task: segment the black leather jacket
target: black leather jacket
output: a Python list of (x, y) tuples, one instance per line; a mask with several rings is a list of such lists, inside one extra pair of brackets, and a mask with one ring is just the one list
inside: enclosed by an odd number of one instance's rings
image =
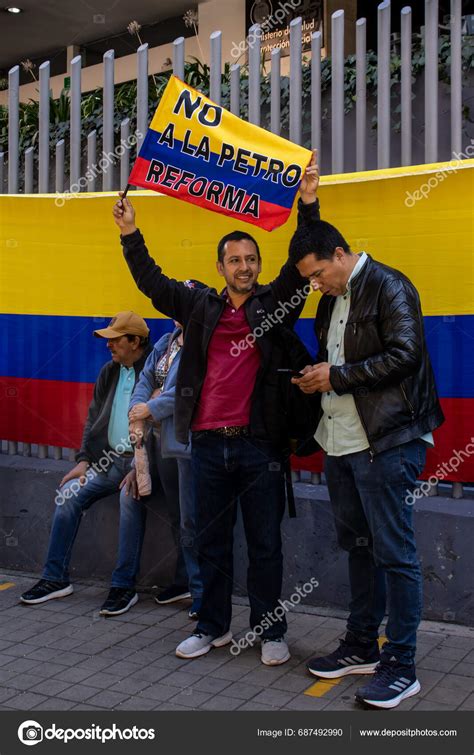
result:
[[(330, 381), (337, 395), (349, 393), (353, 394), (357, 410), (368, 438), (372, 455), (419, 437), (441, 425), (444, 420), (438, 397), (432, 368), (426, 345), (421, 307), (417, 290), (404, 274), (374, 260), (368, 254), (368, 259), (351, 286), (351, 304), (344, 337), (345, 365), (330, 367)], [(315, 330), (319, 343), (318, 362), (327, 361), (327, 337), (335, 297), (323, 294), (318, 307), (315, 322)]]

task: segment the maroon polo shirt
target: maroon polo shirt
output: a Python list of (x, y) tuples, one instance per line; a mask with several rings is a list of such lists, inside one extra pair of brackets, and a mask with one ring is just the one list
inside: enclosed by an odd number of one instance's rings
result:
[(225, 308), (210, 340), (207, 357), (207, 370), (197, 408), (190, 428), (194, 431), (219, 428), (225, 426), (244, 426), (250, 424), (251, 399), (260, 363), (260, 353), (255, 343), (245, 344), (246, 348), (239, 348), (239, 343), (252, 333), (246, 317), (244, 304), (237, 310), (227, 298)]

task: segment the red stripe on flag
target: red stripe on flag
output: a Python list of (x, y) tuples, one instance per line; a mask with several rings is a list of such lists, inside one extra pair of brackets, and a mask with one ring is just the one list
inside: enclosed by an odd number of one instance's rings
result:
[[(142, 188), (155, 191), (169, 196), (181, 199), (207, 210), (211, 210), (248, 223), (256, 225), (266, 230), (270, 231), (286, 222), (291, 212), (291, 208), (285, 208), (278, 205), (259, 200), (259, 218), (247, 213), (243, 214), (227, 208), (222, 207), (204, 197), (196, 197), (189, 194), (187, 186), (182, 186), (175, 190), (158, 183), (146, 180), (150, 162), (138, 156), (129, 178), (129, 183)], [(250, 195), (246, 194), (242, 206), (244, 207)]]

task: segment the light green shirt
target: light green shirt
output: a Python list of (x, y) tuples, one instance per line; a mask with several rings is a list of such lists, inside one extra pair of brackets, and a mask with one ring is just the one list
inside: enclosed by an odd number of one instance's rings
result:
[[(369, 448), (369, 443), (358, 413), (352, 394), (337, 395), (334, 391), (322, 393), (322, 406), (323, 414), (315, 434), (316, 441), (328, 455), (339, 456), (362, 451)], [(351, 284), (362, 269), (367, 260), (366, 252), (362, 252), (349, 278), (345, 293), (336, 297), (329, 328), (327, 347), (329, 364), (339, 366), (345, 364), (344, 341), (344, 335), (351, 304)], [(428, 433), (420, 438), (430, 445), (434, 445), (432, 433)]]
[(129, 368), (120, 364), (120, 373), (114, 396), (112, 408), (108, 426), (108, 439), (110, 447), (120, 453), (133, 451), (129, 438), (129, 430), (128, 413), (131, 395), (135, 382), (135, 371), (133, 366)]

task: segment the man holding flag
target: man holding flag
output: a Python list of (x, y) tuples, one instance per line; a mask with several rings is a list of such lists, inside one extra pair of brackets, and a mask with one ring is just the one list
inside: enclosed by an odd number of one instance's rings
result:
[[(220, 295), (215, 289), (193, 290), (166, 276), (149, 255), (143, 238), (135, 223), (135, 212), (130, 202), (125, 198), (114, 205), (114, 219), (120, 229), (125, 258), (139, 289), (151, 299), (157, 310), (183, 324), (185, 336), (177, 382), (175, 423), (177, 440), (186, 443), (192, 431), (192, 458), (197, 511), (200, 565), (204, 587), (201, 611), (195, 632), (177, 647), (176, 654), (183, 658), (195, 658), (230, 642), (231, 602), (233, 574), (233, 530), (236, 518), (236, 503), (240, 501), (249, 554), (248, 583), (251, 628), (262, 626), (262, 663), (276, 666), (291, 658), (285, 640), (286, 622), (284, 617), (269, 622), (268, 617), (279, 605), (282, 581), (281, 521), (285, 504), (284, 460), (282, 450), (285, 439), (277, 431), (280, 408), (275, 385), (278, 379), (273, 334), (263, 327), (279, 307), (283, 314), (279, 321), (282, 326), (292, 328), (303, 308), (307, 292), (306, 282), (293, 264), (286, 262), (275, 280), (265, 286), (258, 283), (262, 263), (258, 243), (246, 232), (238, 231), (228, 234), (219, 242), (216, 267), (226, 284)], [(299, 225), (319, 220), (319, 205), (316, 195), (319, 179), (315, 153), (300, 183)], [(236, 355), (235, 344), (247, 344)], [(258, 328), (263, 333), (258, 339), (253, 335)]]

